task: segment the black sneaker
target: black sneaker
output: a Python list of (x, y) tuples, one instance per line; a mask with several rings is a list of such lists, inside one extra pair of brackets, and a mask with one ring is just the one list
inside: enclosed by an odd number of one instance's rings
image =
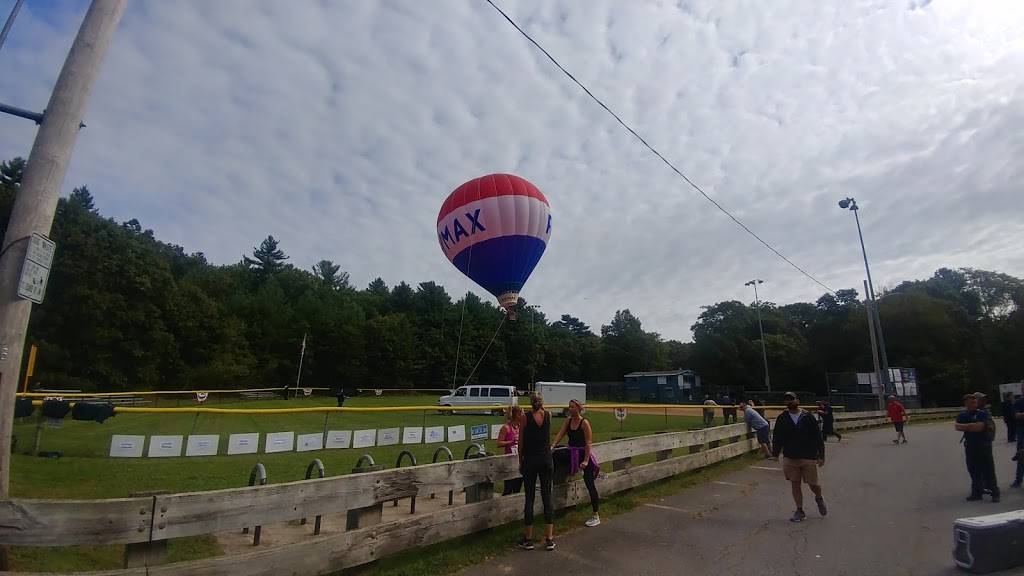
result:
[(544, 547), (546, 551), (551, 551), (555, 550), (555, 543), (553, 539), (547, 538), (545, 540), (545, 545)]
[(824, 498), (816, 498), (816, 502), (819, 512), (821, 516), (827, 516), (827, 508), (823, 499)]
[(994, 503), (999, 503), (1000, 501), (1000, 495), (998, 494), (993, 494), (991, 498), (991, 502)]
[(807, 517), (804, 511), (798, 508), (790, 519), (791, 522), (797, 523), (802, 521)]
[(527, 550), (534, 550), (535, 548), (533, 541), (528, 539), (524, 537), (520, 539), (517, 545), (520, 549)]
[(965, 498), (966, 501), (980, 501), (984, 498), (979, 494), (975, 495), (973, 494)]

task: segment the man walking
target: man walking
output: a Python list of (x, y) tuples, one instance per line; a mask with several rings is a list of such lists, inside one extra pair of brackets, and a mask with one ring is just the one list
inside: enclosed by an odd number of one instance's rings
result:
[(963, 443), (965, 448), (966, 464), (971, 480), (971, 491), (967, 501), (981, 501), (985, 490), (990, 492), (993, 504), (1001, 501), (995, 473), (992, 446), (994, 435), (993, 423), (987, 411), (978, 408), (979, 399), (977, 394), (964, 395), (964, 409), (957, 417), (955, 426), (956, 430), (963, 432)]
[(1002, 416), (1007, 429), (1007, 443), (1014, 443), (1017, 439), (1017, 426), (1013, 392), (1005, 392), (1001, 406)]
[(749, 428), (755, 432), (757, 440), (767, 459), (773, 458), (770, 446), (770, 427), (768, 422), (755, 410), (744, 401), (740, 401), (739, 407), (742, 411), (746, 422)]
[(814, 495), (819, 512), (823, 517), (828, 513), (822, 494), (817, 468), (824, 465), (824, 442), (816, 418), (800, 408), (798, 398), (794, 392), (786, 392), (783, 397), (787, 409), (777, 417), (774, 428), (773, 443), (773, 454), (776, 459), (781, 452), (783, 456), (783, 469), (786, 479), (790, 481), (796, 510), (789, 521), (800, 522), (807, 517), (803, 509), (803, 495), (801, 482), (807, 482)]
[(888, 416), (893, 423), (897, 434), (897, 438), (893, 440), (893, 444), (900, 444), (901, 440), (904, 445), (907, 441), (904, 430), (907, 419), (907, 414), (905, 408), (897, 399), (895, 395), (889, 395), (887, 409)]

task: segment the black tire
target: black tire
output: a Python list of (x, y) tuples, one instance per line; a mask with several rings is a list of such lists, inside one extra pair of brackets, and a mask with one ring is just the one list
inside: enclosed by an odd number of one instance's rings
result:
[[(452, 416), (455, 412), (451, 410), (446, 410), (442, 409), (441, 411), (440, 409), (440, 414), (446, 416)], [(452, 406), (448, 405), (444, 405), (449, 408)]]
[(494, 416), (504, 416), (505, 414), (505, 410), (503, 409), (495, 409), (497, 410), (492, 410), (491, 415)]

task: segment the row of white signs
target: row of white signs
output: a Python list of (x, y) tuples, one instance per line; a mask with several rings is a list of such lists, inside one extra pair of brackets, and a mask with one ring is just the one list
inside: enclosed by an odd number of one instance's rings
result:
[[(458, 442), (467, 440), (466, 425), (457, 426), (415, 427), (355, 430), (331, 430), (326, 433), (296, 434), (292, 432), (267, 433), (264, 437), (263, 452), (268, 453), (330, 449), (364, 448), (402, 444), (440, 443), (445, 441), (447, 433), (447, 442)], [(149, 437), (147, 457), (180, 457), (184, 443), (185, 456), (214, 456), (220, 452), (220, 435), (189, 435), (186, 441), (182, 435), (154, 435)], [(143, 456), (146, 435), (112, 435), (109, 456), (136, 458)], [(241, 433), (228, 436), (227, 455), (259, 453), (260, 433)], [(496, 439), (502, 425), (481, 424), (470, 427), (470, 440)]]

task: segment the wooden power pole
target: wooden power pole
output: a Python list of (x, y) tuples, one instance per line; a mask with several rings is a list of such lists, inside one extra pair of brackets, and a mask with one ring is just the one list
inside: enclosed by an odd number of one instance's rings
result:
[(32, 233), (49, 236), (61, 187), (89, 97), (100, 68), (101, 62), (128, 0), (93, 0), (87, 12), (62, 68), (44, 114), (25, 168), (0, 252), (0, 499), (8, 497), (12, 432), (15, 396), (18, 387), (23, 350), (32, 302), (18, 297), (18, 286)]

